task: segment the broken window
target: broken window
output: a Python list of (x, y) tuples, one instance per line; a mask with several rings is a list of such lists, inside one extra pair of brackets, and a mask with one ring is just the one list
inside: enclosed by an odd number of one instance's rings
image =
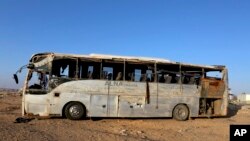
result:
[(153, 70), (146, 70), (146, 77), (148, 82), (154, 82), (154, 75)]
[(28, 75), (28, 89), (27, 87), (28, 93), (33, 94), (46, 94), (48, 90), (49, 74), (49, 73), (38, 71), (31, 70)]
[(141, 71), (142, 73), (141, 69), (135, 69), (134, 72), (135, 75), (133, 76), (135, 76), (134, 79), (135, 82), (139, 82), (142, 81), (143, 77), (142, 79), (142, 76)]
[(180, 73), (180, 68), (179, 64), (157, 64), (157, 76), (158, 82), (163, 83), (181, 83), (181, 77), (182, 77)]
[(206, 78), (212, 78), (216, 79), (221, 80), (222, 76), (222, 73), (219, 71), (208, 71), (210, 72), (206, 72)]
[(75, 78), (77, 77), (76, 60), (74, 59), (62, 59), (58, 60), (54, 60), (52, 66), (52, 77), (56, 77), (67, 78)]
[(103, 73), (104, 79), (111, 80), (113, 80), (113, 68), (111, 67), (103, 67)]

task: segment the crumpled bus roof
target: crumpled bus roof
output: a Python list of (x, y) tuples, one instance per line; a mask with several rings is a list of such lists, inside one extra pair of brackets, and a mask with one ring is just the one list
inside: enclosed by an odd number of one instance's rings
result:
[(168, 59), (157, 58), (145, 57), (126, 56), (111, 55), (103, 54), (98, 54), (92, 53), (88, 55), (72, 54), (58, 53), (46, 52), (44, 53), (40, 53), (32, 55), (31, 59), (32, 61), (32, 58), (40, 56), (52, 56), (56, 58), (58, 57), (61, 58), (72, 58), (89, 59), (95, 59), (99, 60), (104, 59), (108, 59), (112, 60), (114, 59), (118, 61), (120, 60), (121, 61), (138, 62), (148, 62), (153, 63), (170, 64), (181, 64), (182, 66), (199, 67), (208, 69), (212, 69), (221, 70), (227, 67), (223, 66), (224, 65), (199, 65), (186, 63), (182, 63), (168, 60)]

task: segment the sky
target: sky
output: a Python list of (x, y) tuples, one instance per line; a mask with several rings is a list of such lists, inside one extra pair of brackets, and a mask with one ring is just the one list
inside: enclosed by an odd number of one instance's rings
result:
[(244, 92), (250, 93), (250, 2), (249, 0), (141, 0), (35, 0), (0, 0), (0, 88), (21, 88), (26, 74), (25, 69), (20, 76), (20, 84), (16, 86), (12, 76), (21, 66), (27, 64), (32, 54), (43, 52), (49, 52), (81, 54), (88, 54), (92, 53), (134, 56), (154, 57), (167, 59), (179, 62), (206, 65), (225, 65), (229, 70), (229, 86), (234, 94), (239, 94)]

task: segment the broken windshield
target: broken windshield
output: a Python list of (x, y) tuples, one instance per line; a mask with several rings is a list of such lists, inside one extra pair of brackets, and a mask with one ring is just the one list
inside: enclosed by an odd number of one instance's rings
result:
[(46, 92), (48, 89), (48, 81), (49, 77), (48, 73), (39, 71), (30, 70), (30, 71), (27, 78), (28, 82), (28, 87), (29, 93), (38, 93), (38, 94), (42, 93), (46, 93)]

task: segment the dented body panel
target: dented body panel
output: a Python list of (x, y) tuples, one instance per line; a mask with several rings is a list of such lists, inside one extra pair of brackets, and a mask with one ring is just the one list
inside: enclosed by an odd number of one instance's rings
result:
[[(25, 108), (27, 113), (39, 114), (41, 116), (58, 115), (62, 116), (63, 109), (66, 103), (72, 101), (76, 101), (80, 102), (85, 105), (88, 110), (87, 115), (91, 117), (171, 117), (173, 108), (180, 103), (185, 103), (191, 109), (190, 114), (193, 117), (197, 117), (199, 109), (199, 91), (201, 90), (194, 85), (190, 86), (183, 86), (184, 88), (171, 84), (158, 84), (151, 83), (149, 84), (150, 90), (150, 102), (151, 103), (147, 104), (145, 96), (146, 96), (146, 83), (108, 81), (94, 80), (79, 80), (65, 83), (59, 86), (55, 89), (49, 93), (44, 95), (38, 95), (26, 94), (26, 104)], [(35, 100), (35, 104), (31, 103)]]

